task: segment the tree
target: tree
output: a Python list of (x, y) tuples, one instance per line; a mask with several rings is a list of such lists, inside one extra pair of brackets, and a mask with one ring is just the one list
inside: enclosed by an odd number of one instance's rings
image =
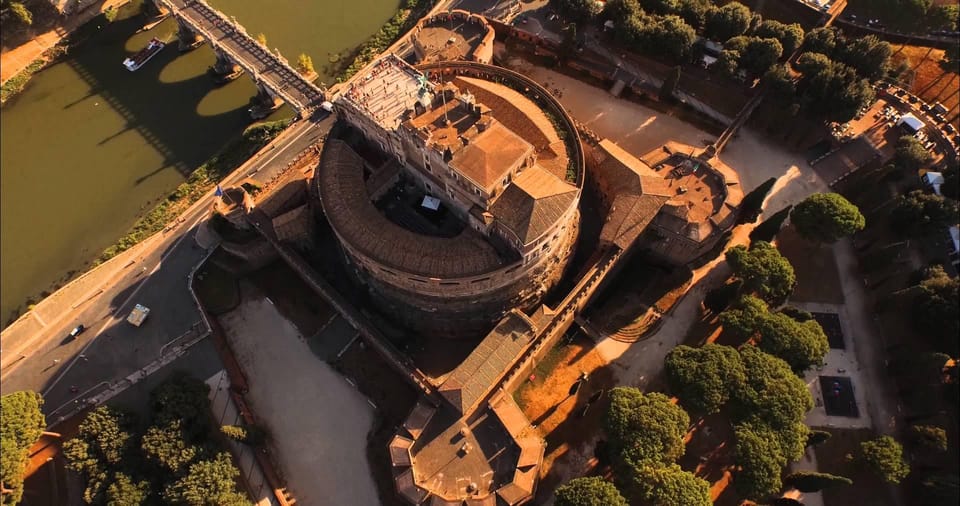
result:
[(257, 446), (263, 443), (265, 436), (263, 429), (257, 426), (248, 426), (226, 425), (221, 427), (221, 433), (230, 438), (239, 442), (253, 446)]
[(732, 347), (708, 343), (698, 349), (683, 345), (676, 347), (667, 354), (665, 361), (665, 369), (671, 392), (678, 396), (683, 404), (695, 413), (708, 415), (718, 412), (730, 399), (731, 393), (743, 388), (746, 379), (744, 366), (738, 352)]
[(909, 436), (913, 443), (925, 449), (937, 452), (945, 452), (948, 448), (948, 443), (946, 431), (943, 428), (929, 425), (914, 425), (910, 427)]
[(126, 474), (118, 472), (114, 474), (114, 478), (111, 484), (106, 488), (106, 502), (107, 506), (138, 506), (146, 503), (147, 499), (150, 494), (150, 482), (144, 481), (134, 482), (132, 478)]
[(656, 466), (644, 466), (632, 474), (626, 489), (631, 499), (641, 501), (646, 504), (654, 504), (658, 506), (710, 506), (712, 503), (709, 490), (709, 483), (691, 473), (683, 471), (676, 463), (666, 467)]
[(757, 220), (767, 195), (777, 181), (777, 177), (771, 177), (745, 195), (740, 204), (740, 223), (753, 223)]
[(627, 502), (614, 485), (600, 477), (583, 477), (571, 480), (567, 483), (557, 488), (555, 495), (556, 498), (554, 504), (558, 506), (628, 506)]
[(784, 54), (789, 55), (799, 48), (804, 39), (804, 31), (800, 24), (796, 23), (789, 24), (785, 24), (778, 21), (768, 19), (763, 21), (754, 32), (753, 35), (760, 38), (775, 38), (781, 43)]
[(239, 472), (233, 464), (228, 453), (220, 453), (214, 459), (200, 461), (191, 465), (187, 475), (166, 487), (163, 493), (164, 500), (169, 503), (191, 506), (237, 506), (250, 504), (246, 497), (236, 490), (236, 482)]
[(890, 57), (892, 52), (889, 44), (873, 35), (859, 37), (852, 40), (843, 40), (842, 44), (837, 45), (835, 51), (835, 59), (840, 61), (852, 67), (862, 76), (871, 80), (875, 80), (884, 76), (888, 70)]
[(800, 374), (812, 367), (822, 365), (824, 357), (829, 350), (828, 340), (820, 325), (814, 319), (801, 323), (782, 313), (768, 313), (759, 323), (759, 347), (764, 351), (785, 360), (794, 372)]
[(711, 6), (707, 0), (678, 0), (678, 15), (686, 21), (686, 23), (696, 29), (704, 27), (707, 13)]
[(106, 406), (101, 406), (88, 413), (80, 425), (77, 436), (64, 444), (64, 453), (68, 460), (71, 469), (93, 475), (102, 470), (119, 470), (133, 443), (133, 435), (131, 431), (135, 425), (135, 420), (131, 414)]
[(4, 0), (0, 9), (0, 11), (5, 11), (8, 9), (19, 24), (26, 26), (31, 26), (33, 22), (33, 13), (21, 2)]
[(685, 411), (671, 402), (667, 396), (659, 393), (645, 394), (637, 388), (627, 387), (616, 387), (610, 393), (611, 404), (605, 416), (604, 426), (610, 441), (613, 459), (621, 476), (630, 468), (645, 465), (663, 465), (675, 462), (684, 452), (683, 439), (689, 424), (689, 417)]
[(832, 243), (843, 237), (851, 235), (865, 228), (865, 219), (858, 207), (839, 194), (835, 193), (817, 193), (810, 196), (795, 207), (790, 215), (792, 223), (801, 236), (817, 243)]
[(786, 258), (782, 256), (778, 250), (769, 243), (760, 241), (752, 244), (749, 249), (743, 246), (737, 246), (730, 249), (726, 252), (726, 259), (736, 278), (743, 280), (746, 292), (755, 292), (764, 300), (768, 302), (779, 302), (785, 300), (792, 292), (796, 283), (796, 279), (793, 267)]
[(644, 14), (637, 0), (610, 0), (605, 3), (601, 15), (601, 19), (614, 21), (619, 29), (627, 20), (634, 18)]
[(763, 320), (769, 315), (767, 304), (762, 300), (751, 295), (746, 295), (739, 298), (735, 305), (720, 314), (719, 318), (724, 331), (738, 340), (746, 340), (752, 338), (758, 330)]
[(142, 438), (141, 449), (146, 457), (174, 475), (181, 475), (194, 460), (198, 457), (199, 447), (190, 444), (185, 441), (180, 419), (163, 426), (154, 426), (149, 428)]
[(256, 39), (259, 44), (265, 47), (267, 47), (267, 38), (265, 34), (261, 32), (257, 34)]
[(731, 303), (735, 300), (742, 286), (742, 281), (737, 280), (730, 283), (726, 283), (719, 287), (709, 290), (705, 296), (703, 303), (705, 308), (714, 314), (718, 314), (728, 308)]
[(26, 470), (30, 449), (39, 438), (46, 426), (44, 416), (41, 411), (43, 400), (39, 393), (29, 391), (18, 391), (0, 397), (0, 480), (5, 488), (11, 491), (9, 495), (5, 495), (3, 504), (16, 504), (20, 502), (23, 491), (23, 475)]
[(718, 9), (711, 10), (707, 15), (705, 33), (708, 38), (722, 43), (734, 37), (745, 34), (750, 26), (752, 18), (752, 14), (749, 8), (738, 2), (731, 2)]
[(669, 102), (673, 100), (674, 94), (680, 79), (681, 73), (681, 67), (676, 65), (664, 81), (660, 89), (659, 96), (660, 100), (664, 102)]
[(914, 173), (931, 161), (932, 156), (919, 140), (912, 136), (908, 135), (899, 138), (895, 147), (895, 152), (893, 160), (895, 166), (899, 169), (910, 173)]
[(776, 38), (762, 38), (751, 37), (741, 54), (740, 65), (749, 75), (754, 76), (762, 75), (775, 65), (785, 50)]
[(831, 55), (836, 48), (838, 41), (842, 37), (836, 28), (832, 27), (821, 27), (812, 29), (805, 37), (803, 44), (805, 50), (810, 53), (818, 53), (824, 55)]
[(794, 320), (801, 323), (813, 320), (815, 319), (811, 313), (793, 306), (786, 306), (781, 309), (778, 312), (789, 317)]
[(873, 472), (889, 483), (897, 484), (910, 473), (910, 468), (903, 456), (902, 446), (896, 440), (889, 436), (881, 436), (873, 440), (862, 442), (860, 446), (860, 461)]
[(778, 99), (784, 101), (791, 102), (795, 99), (796, 87), (792, 76), (788, 70), (786, 65), (775, 65), (768, 70), (763, 76), (762, 81), (767, 87), (773, 96)]
[(798, 471), (787, 476), (784, 480), (784, 486), (794, 488), (803, 493), (809, 493), (818, 492), (824, 489), (844, 485), (850, 485), (854, 482), (848, 478), (825, 473), (802, 471)]
[(650, 18), (640, 33), (640, 40), (643, 51), (660, 57), (664, 57), (670, 61), (679, 63), (687, 60), (696, 40), (696, 32), (678, 16), (674, 15)]
[(935, 266), (926, 270), (923, 279), (917, 289), (917, 293), (913, 302), (912, 313), (914, 326), (918, 329), (929, 334), (936, 339), (936, 344), (940, 350), (955, 356), (960, 352), (958, 344), (958, 335), (960, 335), (960, 297), (958, 293), (960, 289), (960, 280), (948, 276), (941, 266)]
[(314, 74), (315, 72), (311, 56), (302, 53), (298, 56), (297, 65), (297, 71), (303, 75), (307, 75)]
[(209, 403), (207, 395), (210, 387), (202, 381), (186, 376), (178, 376), (167, 381), (151, 392), (150, 397), (156, 425), (165, 426), (173, 422), (182, 421), (182, 430), (187, 441), (195, 441), (199, 435), (204, 434), (209, 430)]
[(812, 397), (803, 380), (794, 374), (785, 361), (751, 346), (743, 346), (740, 351), (746, 372), (747, 380), (743, 388), (733, 392), (733, 412), (736, 418), (748, 422), (752, 425), (769, 427), (773, 433), (783, 456), (790, 460), (797, 460), (802, 456), (809, 434), (809, 429), (803, 423), (806, 413), (814, 407)]
[(957, 31), (958, 25), (958, 18), (960, 18), (960, 5), (956, 4), (943, 4), (934, 7), (930, 12), (930, 17), (933, 27), (951, 31)]
[(762, 222), (751, 232), (749, 236), (751, 243), (760, 241), (769, 242), (773, 240), (781, 229), (783, 224), (790, 215), (793, 206), (789, 205), (787, 207), (775, 213), (767, 219)]
[(676, 14), (679, 10), (679, 5), (677, 0), (640, 0), (640, 7), (646, 12), (653, 14), (661, 15)]
[(781, 471), (787, 461), (777, 443), (777, 439), (772, 430), (762, 425), (738, 424), (735, 428), (735, 456), (736, 462), (740, 469), (735, 475), (734, 484), (737, 491), (745, 497), (752, 499), (760, 499), (775, 493), (782, 488)]
[(806, 444), (807, 447), (812, 447), (827, 441), (831, 437), (831, 433), (826, 431), (811, 429)]
[(594, 0), (550, 0), (559, 14), (565, 18), (578, 24), (582, 24), (587, 22), (599, 14), (601, 9)]
[(890, 219), (891, 227), (900, 234), (914, 237), (941, 233), (948, 227), (957, 223), (957, 202), (932, 193), (926, 193), (921, 190), (915, 190), (898, 198), (895, 207), (891, 210)]
[(798, 59), (796, 67), (803, 74), (798, 86), (800, 101), (805, 110), (812, 116), (832, 121), (844, 122), (853, 118), (859, 109), (873, 102), (875, 94), (868, 81), (858, 76), (854, 69), (841, 63), (835, 62), (822, 53), (806, 52)]

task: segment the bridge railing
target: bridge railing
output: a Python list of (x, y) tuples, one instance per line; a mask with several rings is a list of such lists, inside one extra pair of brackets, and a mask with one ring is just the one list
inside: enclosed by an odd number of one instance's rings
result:
[(200, 22), (189, 17), (171, 0), (157, 0), (172, 12), (174, 16), (190, 25), (192, 29), (210, 42), (211, 46), (223, 52), (232, 59), (247, 72), (260, 84), (261, 82), (297, 110), (301, 111), (315, 105), (315, 102), (324, 97), (321, 89), (308, 80), (302, 77), (299, 72), (294, 69), (285, 58), (272, 52), (255, 39), (250, 37), (242, 25), (229, 18), (203, 0), (195, 0), (188, 2), (186, 6), (192, 6), (206, 11), (233, 29), (233, 31), (253, 44), (262, 54), (256, 56), (266, 56), (272, 65), (278, 66), (295, 78), (298, 90), (308, 102), (304, 103), (285, 90), (280, 83), (273, 84), (261, 76), (261, 72), (252, 64), (226, 44), (221, 42), (202, 26)]

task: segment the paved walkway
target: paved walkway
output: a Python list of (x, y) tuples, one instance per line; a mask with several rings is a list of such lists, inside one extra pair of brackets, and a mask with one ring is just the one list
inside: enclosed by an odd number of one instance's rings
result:
[(99, 7), (93, 6), (64, 20), (61, 25), (44, 33), (35, 36), (32, 40), (17, 47), (0, 53), (0, 83), (4, 83), (17, 74), (43, 55), (47, 51), (80, 26), (94, 18), (102, 12), (112, 7), (118, 7), (126, 3), (130, 0), (106, 0), (98, 3)]

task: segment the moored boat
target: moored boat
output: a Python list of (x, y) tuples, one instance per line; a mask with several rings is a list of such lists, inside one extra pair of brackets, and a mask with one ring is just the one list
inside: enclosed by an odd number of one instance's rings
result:
[(126, 58), (123, 62), (123, 65), (131, 72), (138, 70), (148, 61), (162, 50), (166, 45), (165, 43), (156, 38), (152, 38), (146, 47), (131, 57)]

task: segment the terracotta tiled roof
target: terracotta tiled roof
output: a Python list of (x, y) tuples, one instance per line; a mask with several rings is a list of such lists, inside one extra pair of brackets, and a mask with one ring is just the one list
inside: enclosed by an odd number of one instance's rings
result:
[(493, 204), (489, 209), (496, 221), (516, 235), (525, 245), (542, 235), (576, 202), (577, 188), (552, 174), (538, 165), (519, 173), (514, 181)]
[(612, 243), (625, 250), (634, 242), (658, 214), (663, 204), (667, 201), (666, 197), (651, 195), (644, 195), (620, 194), (615, 197), (606, 221), (602, 229), (600, 238), (602, 243)]
[(450, 374), (445, 382), (440, 386), (439, 391), (443, 397), (462, 413), (467, 412), (489, 393), (499, 379), (533, 337), (535, 330), (529, 319), (517, 310), (511, 310), (460, 365)]
[(303, 205), (293, 210), (285, 213), (278, 216), (271, 221), (278, 240), (282, 241), (293, 240), (303, 236), (309, 232), (313, 223), (313, 218), (307, 205)]
[(476, 135), (467, 145), (456, 151), (450, 163), (452, 167), (479, 187), (489, 189), (504, 178), (508, 170), (532, 154), (533, 148), (530, 144), (495, 120), (486, 130)]

